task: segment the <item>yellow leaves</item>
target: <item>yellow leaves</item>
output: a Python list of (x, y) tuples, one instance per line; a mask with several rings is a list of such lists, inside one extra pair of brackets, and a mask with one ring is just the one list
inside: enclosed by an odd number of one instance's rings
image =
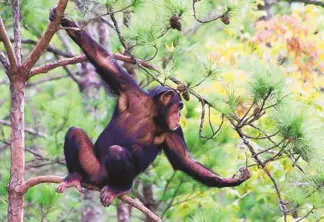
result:
[(172, 54), (175, 50), (176, 47), (174, 47), (173, 40), (170, 46), (169, 47), (166, 43), (164, 44), (165, 48), (169, 51), (168, 52)]
[(217, 43), (209, 44), (207, 46), (211, 51), (210, 56), (215, 60), (222, 64), (227, 64), (231, 65), (236, 64), (237, 58), (242, 55), (243, 52), (248, 53), (249, 51), (248, 46), (247, 44), (228, 42), (224, 42), (226, 43), (215, 44)]

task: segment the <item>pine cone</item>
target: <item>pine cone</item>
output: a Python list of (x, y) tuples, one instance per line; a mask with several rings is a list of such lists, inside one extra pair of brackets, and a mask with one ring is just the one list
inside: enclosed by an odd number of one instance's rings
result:
[(230, 23), (230, 18), (227, 14), (223, 14), (225, 15), (221, 16), (221, 18), (220, 18), (222, 22), (226, 25), (229, 25)]
[(175, 16), (175, 15), (171, 17), (169, 21), (170, 25), (172, 29), (178, 29), (176, 30), (180, 31), (182, 30), (182, 26), (180, 22), (180, 18), (179, 16)]
[(185, 84), (181, 83), (177, 85), (177, 90), (181, 93), (185, 92), (186, 90), (187, 92), (187, 86), (186, 88)]
[(190, 99), (190, 95), (188, 90), (185, 91), (181, 94), (183, 98), (187, 101), (191, 100)]

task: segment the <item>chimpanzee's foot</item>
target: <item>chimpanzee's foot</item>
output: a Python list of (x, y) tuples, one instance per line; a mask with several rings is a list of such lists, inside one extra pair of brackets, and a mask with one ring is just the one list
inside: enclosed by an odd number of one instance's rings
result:
[(78, 173), (74, 173), (67, 176), (58, 186), (56, 190), (57, 193), (64, 193), (62, 192), (66, 189), (65, 188), (75, 187), (78, 191), (82, 193), (84, 192), (81, 185), (81, 177)]
[(111, 205), (112, 201), (116, 198), (126, 194), (130, 192), (131, 190), (132, 189), (125, 190), (121, 190), (110, 188), (109, 186), (105, 186), (101, 189), (100, 196), (100, 200), (103, 206), (107, 207)]

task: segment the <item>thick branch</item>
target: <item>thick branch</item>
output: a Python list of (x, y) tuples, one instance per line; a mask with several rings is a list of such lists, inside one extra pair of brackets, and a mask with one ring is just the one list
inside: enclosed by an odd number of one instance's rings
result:
[[(81, 56), (76, 56), (71, 58), (63, 59), (57, 61), (52, 63), (46, 64), (42, 66), (32, 69), (29, 75), (29, 78), (36, 75), (43, 73), (45, 73), (58, 67), (79, 63), (87, 60), (86, 56), (84, 55), (79, 55)], [(119, 60), (128, 63), (136, 64), (136, 60), (130, 56), (126, 56), (121, 54), (116, 53), (112, 56), (117, 60)], [(157, 68), (150, 64), (144, 61), (140, 60), (137, 61), (143, 66), (149, 69), (157, 71)]]
[(8, 57), (10, 62), (10, 66), (11, 72), (15, 72), (17, 68), (17, 63), (15, 55), (9, 38), (5, 28), (1, 16), (0, 19), (0, 36), (3, 43), (6, 49)]
[(59, 0), (58, 4), (56, 8), (56, 20), (52, 21), (51, 21), (46, 30), (37, 44), (32, 52), (31, 52), (26, 60), (23, 65), (26, 70), (29, 71), (38, 60), (41, 54), (47, 47), (50, 41), (57, 30), (60, 23), (61, 18), (68, 2), (68, 0)]
[[(30, 179), (24, 182), (24, 183), (17, 187), (17, 192), (24, 193), (25, 193), (31, 188), (39, 184), (44, 183), (58, 183), (62, 182), (63, 178), (64, 177), (52, 176), (39, 176)], [(162, 220), (156, 215), (147, 208), (140, 202), (129, 197), (129, 196), (124, 195), (118, 198), (120, 199), (143, 212), (144, 214), (152, 219), (157, 222), (161, 222)], [(86, 184), (82, 184), (83, 187), (88, 189), (91, 190), (99, 191), (99, 188), (91, 185)]]

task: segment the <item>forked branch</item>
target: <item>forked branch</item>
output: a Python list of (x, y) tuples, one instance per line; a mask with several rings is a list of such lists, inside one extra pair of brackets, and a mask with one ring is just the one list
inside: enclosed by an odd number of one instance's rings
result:
[[(62, 182), (64, 178), (62, 177), (48, 175), (50, 176), (40, 176), (32, 178), (26, 181), (22, 184), (17, 187), (17, 192), (24, 194), (31, 188), (39, 184), (46, 183), (58, 183)], [(119, 197), (119, 199), (138, 209), (151, 219), (156, 222), (162, 222), (162, 220), (156, 215), (142, 204), (140, 201), (132, 199), (132, 198), (126, 195), (122, 195), (124, 196)], [(83, 187), (88, 189), (90, 190), (99, 191), (101, 190), (97, 187), (87, 184), (82, 184)]]
[(59, 1), (56, 7), (56, 20), (52, 21), (48, 26), (46, 30), (31, 53), (29, 55), (26, 60), (23, 64), (23, 67), (28, 71), (33, 67), (40, 57), (42, 52), (46, 49), (50, 41), (57, 30), (59, 26), (61, 18), (68, 2), (68, 0), (59, 0)]

